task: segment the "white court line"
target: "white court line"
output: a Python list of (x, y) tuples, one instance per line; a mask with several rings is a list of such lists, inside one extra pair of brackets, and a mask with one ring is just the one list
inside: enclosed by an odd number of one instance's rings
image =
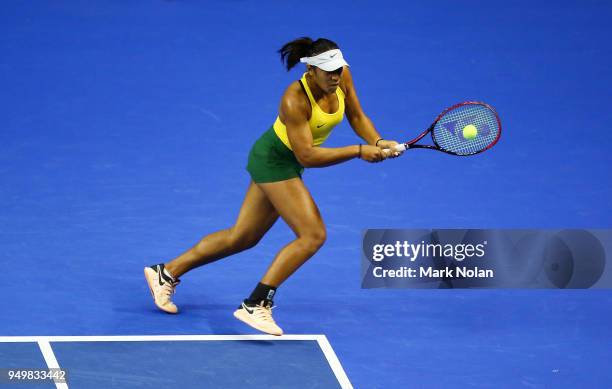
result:
[(284, 335), (280, 336), (266, 335), (142, 335), (144, 336), (137, 335), (135, 336), (0, 336), (0, 343), (23, 342), (36, 342), (40, 341), (55, 342), (89, 342), (136, 341), (192, 341), (196, 340), (207, 341), (213, 341), (218, 340), (222, 341), (245, 340), (318, 340), (321, 335)]
[(342, 389), (354, 389), (348, 378), (340, 362), (331, 345), (325, 335), (319, 335), (317, 340), (324, 354), (327, 359), (329, 364), (337, 379), (340, 384)]
[[(37, 343), (42, 353), (48, 368), (53, 369), (58, 369), (60, 368), (49, 342), (40, 339)], [(56, 389), (68, 389), (68, 385), (65, 383), (55, 382)]]
[[(146, 335), (142, 336), (0, 336), (0, 343), (10, 343), (37, 342), (45, 359), (49, 368), (60, 368), (51, 348), (50, 342), (115, 342), (122, 341), (126, 342), (133, 341), (225, 341), (248, 340), (260, 340), (275, 341), (292, 340), (307, 341), (305, 340), (317, 341), (332, 370), (341, 386), (342, 389), (354, 389), (346, 374), (331, 345), (325, 335), (284, 335), (280, 336), (266, 335)], [(56, 389), (68, 389), (67, 384), (56, 383)]]

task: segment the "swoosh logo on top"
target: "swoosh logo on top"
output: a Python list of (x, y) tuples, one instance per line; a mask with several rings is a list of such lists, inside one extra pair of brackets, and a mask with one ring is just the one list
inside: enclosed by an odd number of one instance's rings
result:
[(254, 310), (250, 309), (243, 303), (242, 302), (242, 306), (249, 314), (253, 314)]
[(163, 285), (161, 274), (161, 270), (159, 266), (157, 266), (158, 281), (160, 286), (164, 286)]
[(317, 125), (317, 128), (319, 128), (323, 127), (326, 123), (324, 123), (320, 125)]
[(330, 55), (331, 58), (336, 57), (334, 56), (338, 54), (336, 53), (332, 55)]

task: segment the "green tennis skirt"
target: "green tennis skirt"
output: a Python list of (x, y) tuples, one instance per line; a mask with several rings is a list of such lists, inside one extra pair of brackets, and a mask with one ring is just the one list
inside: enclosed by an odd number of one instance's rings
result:
[(264, 183), (282, 181), (297, 177), (301, 177), (304, 170), (304, 168), (297, 160), (294, 154), (278, 137), (274, 131), (273, 127), (270, 127), (254, 144), (250, 151), (248, 158), (247, 170), (255, 183)]

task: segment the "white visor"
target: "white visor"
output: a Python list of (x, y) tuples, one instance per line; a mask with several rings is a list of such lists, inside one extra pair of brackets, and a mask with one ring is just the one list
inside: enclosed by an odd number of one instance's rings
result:
[(334, 49), (319, 54), (315, 56), (311, 57), (301, 57), (300, 62), (315, 66), (325, 71), (333, 71), (340, 68), (344, 66), (349, 66), (347, 62), (344, 59), (342, 53), (339, 49)]

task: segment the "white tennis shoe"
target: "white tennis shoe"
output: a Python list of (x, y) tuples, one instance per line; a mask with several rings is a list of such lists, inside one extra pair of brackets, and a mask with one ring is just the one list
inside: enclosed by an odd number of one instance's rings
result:
[(276, 324), (272, 316), (272, 302), (268, 300), (269, 301), (263, 301), (256, 305), (246, 304), (244, 301), (239, 308), (232, 314), (239, 320), (258, 330), (272, 335), (279, 336), (283, 334), (283, 330)]
[(181, 281), (177, 279), (173, 281), (165, 278), (162, 275), (163, 268), (159, 265), (156, 265), (152, 267), (144, 267), (144, 274), (155, 303), (158, 308), (165, 312), (174, 314), (178, 312), (178, 308), (171, 300), (172, 296), (175, 292), (175, 288)]

